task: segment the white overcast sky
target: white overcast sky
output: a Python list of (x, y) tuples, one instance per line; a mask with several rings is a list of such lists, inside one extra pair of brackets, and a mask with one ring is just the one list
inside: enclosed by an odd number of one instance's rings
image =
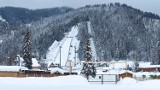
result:
[(21, 7), (32, 9), (47, 8), (55, 7), (66, 6), (72, 7), (75, 8), (81, 7), (87, 5), (100, 4), (105, 3), (107, 4), (113, 2), (111, 3), (117, 2), (124, 3), (131, 6), (135, 8), (141, 9), (141, 10), (155, 13), (160, 15), (160, 0), (0, 0), (0, 7), (6, 6), (10, 6)]

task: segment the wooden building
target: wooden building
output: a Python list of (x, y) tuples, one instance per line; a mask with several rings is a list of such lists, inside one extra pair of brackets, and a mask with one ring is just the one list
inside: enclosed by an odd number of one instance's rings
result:
[(66, 71), (58, 67), (53, 67), (55, 66), (48, 68), (48, 69), (51, 73), (52, 78), (53, 77), (56, 76), (60, 76), (64, 75), (64, 74)]
[(21, 73), (22, 71), (25, 75), (25, 77), (50, 77), (50, 72), (49, 71), (41, 70), (22, 70)]
[(15, 66), (0, 66), (0, 77), (25, 77), (25, 75), (22, 71), (21, 73), (21, 69), (25, 69), (25, 67)]
[(139, 69), (143, 72), (160, 72), (160, 65), (151, 65), (147, 66), (140, 66)]
[(133, 73), (129, 71), (125, 71), (125, 70), (119, 73), (119, 78), (123, 78), (122, 79), (126, 77), (134, 78), (133, 77)]
[(42, 70), (28, 70), (27, 68), (19, 66), (0, 66), (0, 77), (50, 77), (50, 71)]

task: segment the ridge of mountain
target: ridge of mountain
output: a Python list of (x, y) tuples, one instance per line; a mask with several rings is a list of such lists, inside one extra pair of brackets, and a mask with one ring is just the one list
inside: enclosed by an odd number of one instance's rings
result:
[[(40, 60), (44, 59), (48, 49), (52, 44), (55, 40), (60, 41), (65, 35), (65, 33), (70, 31), (72, 26), (79, 24), (79, 32), (78, 36), (80, 41), (80, 47), (78, 53), (80, 60), (84, 60), (83, 49), (86, 37), (84, 36), (89, 36), (87, 24), (88, 20), (90, 23), (92, 33), (91, 37), (93, 37), (94, 42), (96, 49), (97, 56), (99, 57), (99, 60), (103, 60), (108, 61), (113, 60), (129, 59), (135, 61), (149, 61), (155, 64), (160, 64), (159, 53), (160, 52), (158, 48), (160, 47), (158, 42), (160, 41), (160, 18), (158, 15), (138, 10), (126, 5), (127, 4), (120, 4), (118, 3), (112, 4), (89, 5), (78, 9), (72, 10), (66, 13), (59, 15), (55, 17), (52, 16), (30, 23), (31, 25), (30, 29), (32, 34), (32, 51), (33, 55), (37, 57)], [(4, 57), (12, 56), (16, 56), (17, 54), (21, 54), (21, 49), (23, 42), (23, 35), (20, 33), (25, 32), (27, 27), (22, 27), (16, 32), (15, 30), (14, 35), (8, 35), (13, 38), (4, 40), (4, 43), (2, 43), (3, 50), (2, 51), (3, 53), (1, 58), (7, 61), (0, 60), (2, 64), (3, 63), (7, 64), (8, 60)]]

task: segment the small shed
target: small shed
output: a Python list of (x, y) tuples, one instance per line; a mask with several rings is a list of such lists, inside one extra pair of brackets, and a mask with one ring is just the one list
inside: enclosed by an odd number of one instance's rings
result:
[(130, 71), (129, 71), (124, 70), (119, 73), (119, 78), (123, 78), (122, 79), (126, 77), (134, 78), (133, 77), (133, 73)]
[(60, 68), (56, 67), (52, 68), (48, 68), (48, 69), (51, 73), (51, 76), (54, 76), (52, 77), (56, 76), (60, 76), (64, 75), (64, 74), (66, 71)]

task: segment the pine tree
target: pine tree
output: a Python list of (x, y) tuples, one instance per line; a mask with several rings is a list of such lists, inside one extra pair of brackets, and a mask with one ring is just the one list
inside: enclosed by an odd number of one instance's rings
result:
[(137, 62), (135, 62), (135, 72), (138, 72), (139, 70), (139, 63)]
[[(85, 75), (87, 78), (87, 80), (89, 76), (92, 76), (94, 78), (96, 75), (96, 70), (94, 64), (90, 63), (85, 63), (83, 64), (83, 68), (81, 72), (81, 73)], [(86, 60), (86, 62), (88, 62), (92, 61), (92, 55), (91, 51), (90, 42), (88, 38), (86, 45), (84, 49), (84, 54), (85, 52), (84, 56)]]
[(24, 39), (23, 53), (23, 58), (25, 63), (25, 67), (29, 68), (27, 69), (32, 69), (32, 63), (31, 50), (31, 46), (30, 37), (30, 33), (28, 30), (25, 34)]

